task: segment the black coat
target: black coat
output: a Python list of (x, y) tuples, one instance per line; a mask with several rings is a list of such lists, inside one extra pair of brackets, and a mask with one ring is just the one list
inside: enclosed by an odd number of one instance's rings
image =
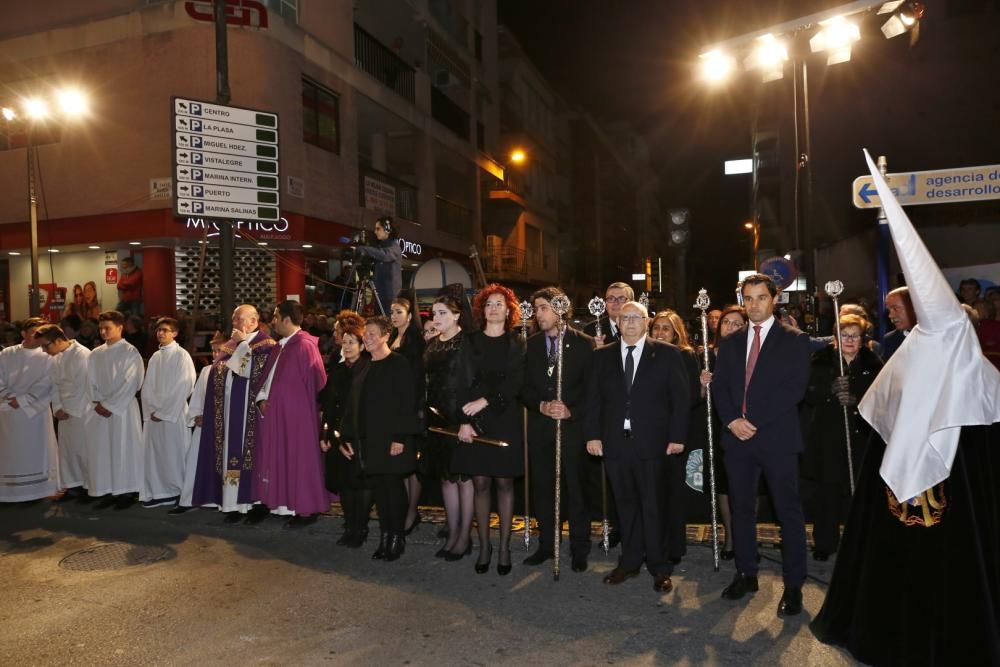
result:
[[(354, 375), (342, 423), (342, 440), (351, 443), (362, 464), (365, 474), (405, 474), (414, 470), (416, 459), (415, 448), (412, 443), (412, 436), (418, 432), (413, 384), (409, 362), (398, 353), (392, 353), (380, 362), (372, 360)], [(397, 456), (390, 456), (389, 450), (392, 442), (404, 443), (404, 452)]]
[[(539, 410), (540, 402), (556, 400), (556, 373), (548, 374), (548, 358), (545, 333), (539, 332), (528, 338), (524, 359), (524, 377), (521, 392), (521, 400), (528, 410), (529, 442), (554, 441), (556, 421), (541, 414)], [(582, 431), (582, 423), (586, 400), (586, 390), (594, 349), (594, 339), (582, 332), (567, 327), (563, 338), (562, 399), (571, 413), (570, 419), (564, 421), (563, 426), (570, 434), (575, 432), (578, 440)]]
[(390, 238), (381, 241), (375, 241), (373, 245), (361, 246), (357, 248), (358, 253), (376, 260), (373, 279), (378, 297), (385, 314), (388, 315), (391, 302), (402, 289), (402, 252), (398, 240)]
[[(802, 465), (803, 478), (842, 485), (845, 489), (849, 488), (843, 408), (831, 390), (832, 381), (839, 376), (838, 351), (831, 347), (815, 353), (812, 360), (809, 384), (803, 401), (801, 415), (806, 444)], [(882, 362), (874, 352), (863, 346), (853, 362), (845, 366), (852, 395), (859, 401), (882, 368)], [(871, 428), (860, 415), (855, 404), (847, 409), (851, 433), (853, 469), (858, 471)]]
[[(601, 332), (604, 337), (604, 345), (618, 342), (620, 339), (620, 329), (615, 329), (615, 335), (611, 336), (611, 327), (609, 319), (607, 315), (600, 316)], [(584, 328), (584, 332), (591, 337), (596, 337), (596, 322), (592, 317), (588, 323)]]
[[(622, 352), (623, 341), (601, 347), (594, 354), (593, 368), (588, 381), (584, 434), (586, 440), (601, 440), (605, 459), (619, 459), (631, 450), (641, 459), (665, 458), (668, 443), (687, 444), (691, 402), (690, 381), (680, 350), (674, 346), (647, 337), (640, 357), (637, 362), (630, 394), (626, 394)], [(630, 405), (631, 439), (626, 442), (623, 432), (627, 401)]]

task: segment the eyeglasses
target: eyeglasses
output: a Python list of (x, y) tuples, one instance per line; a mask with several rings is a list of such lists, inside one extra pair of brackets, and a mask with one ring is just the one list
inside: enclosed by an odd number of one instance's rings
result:
[(841, 334), (841, 338), (846, 341), (857, 341), (864, 337), (860, 334)]
[(625, 303), (629, 300), (627, 296), (621, 295), (623, 296), (607, 296), (605, 301), (611, 303)]
[(622, 324), (640, 323), (647, 319), (647, 317), (640, 315), (624, 315), (619, 317)]

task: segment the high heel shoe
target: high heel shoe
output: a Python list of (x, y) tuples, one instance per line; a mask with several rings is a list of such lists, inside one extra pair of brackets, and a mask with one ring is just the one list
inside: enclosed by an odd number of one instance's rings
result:
[(471, 541), (467, 547), (464, 551), (458, 553), (450, 551), (444, 556), (444, 560), (450, 562), (454, 562), (460, 560), (471, 553), (472, 549)]
[(509, 574), (512, 570), (512, 566), (510, 554), (510, 550), (507, 548), (506, 553), (508, 557), (508, 563), (504, 564), (500, 562), (500, 558), (498, 556), (497, 573), (501, 576), (505, 576)]
[[(485, 563), (477, 561), (475, 565), (475, 572), (478, 574), (484, 574), (488, 572), (490, 568), (492, 557), (493, 550), (491, 545), (488, 554), (488, 558)], [(480, 553), (480, 558), (481, 560), (482, 553)]]
[(390, 535), (384, 560), (388, 562), (398, 560), (401, 555), (405, 552), (405, 536), (401, 533)]
[(422, 522), (422, 518), (420, 513), (418, 511), (413, 522), (409, 528), (405, 528), (403, 534), (405, 536), (409, 536)]
[(735, 556), (735, 550), (724, 550), (726, 549), (720, 551), (720, 558), (723, 560), (733, 560)]
[(376, 560), (381, 560), (385, 558), (389, 549), (389, 539), (390, 535), (386, 532), (382, 532), (379, 545), (375, 552), (372, 554), (371, 559)]

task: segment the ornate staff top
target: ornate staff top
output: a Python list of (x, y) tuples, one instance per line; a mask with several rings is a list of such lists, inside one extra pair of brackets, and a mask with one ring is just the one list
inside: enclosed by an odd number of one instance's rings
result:
[(825, 284), (825, 293), (832, 298), (839, 296), (844, 290), (844, 286), (842, 282), (838, 280), (833, 280), (835, 281), (830, 281)]
[(570, 311), (571, 303), (568, 297), (564, 295), (560, 295), (553, 298), (551, 302), (552, 309), (560, 316), (564, 316)]
[(649, 306), (649, 296), (647, 292), (642, 292), (638, 300), (641, 305), (648, 310)]
[(606, 303), (604, 299), (598, 296), (596, 296), (590, 300), (588, 304), (588, 309), (591, 315), (598, 318), (606, 312)]
[(525, 322), (533, 316), (534, 312), (533, 307), (530, 301), (526, 300), (520, 302), (519, 307), (521, 321)]
[(711, 302), (706, 289), (703, 288), (699, 290), (694, 307), (702, 311), (703, 313), (706, 312)]

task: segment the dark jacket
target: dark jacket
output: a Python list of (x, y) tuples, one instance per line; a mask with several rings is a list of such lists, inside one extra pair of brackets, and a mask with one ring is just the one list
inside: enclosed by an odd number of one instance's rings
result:
[(377, 241), (372, 245), (360, 246), (356, 249), (360, 255), (370, 257), (376, 261), (373, 278), (376, 291), (384, 313), (388, 314), (391, 302), (398, 295), (402, 288), (402, 252), (397, 239), (389, 238), (382, 241)]
[[(524, 379), (521, 391), (521, 400), (528, 410), (529, 442), (554, 440), (556, 421), (541, 414), (539, 408), (542, 401), (556, 400), (556, 373), (548, 374), (548, 356), (545, 333), (539, 332), (528, 338), (524, 359)], [(571, 328), (566, 328), (563, 341), (562, 399), (572, 415), (564, 423), (564, 427), (575, 431), (579, 437), (585, 407), (587, 379), (590, 371), (595, 341), (586, 334)]]
[[(636, 369), (630, 393), (626, 394), (622, 352), (623, 341), (603, 346), (594, 353), (593, 368), (588, 380), (584, 435), (586, 440), (601, 440), (605, 459), (621, 458), (629, 448), (642, 460), (665, 456), (668, 443), (687, 444), (691, 401), (689, 377), (680, 350), (672, 345), (651, 339), (647, 336)], [(623, 429), (627, 402), (630, 410), (631, 440), (625, 441)]]

